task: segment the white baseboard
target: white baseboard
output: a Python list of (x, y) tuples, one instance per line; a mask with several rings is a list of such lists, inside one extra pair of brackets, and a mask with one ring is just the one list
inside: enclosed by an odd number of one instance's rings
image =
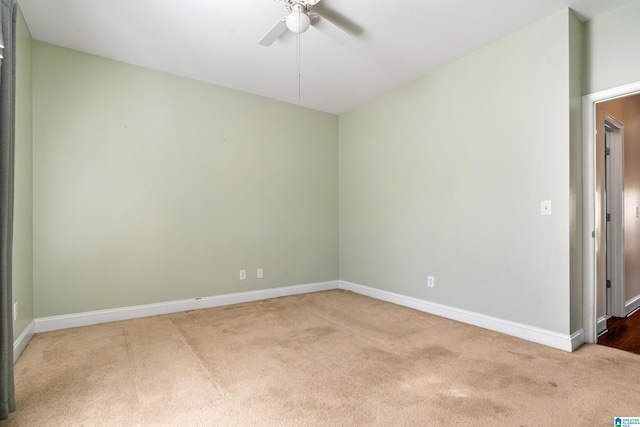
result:
[(13, 349), (13, 363), (15, 363), (26, 347), (29, 342), (32, 338), (36, 332), (35, 321), (32, 321), (19, 336), (18, 338), (14, 340)]
[(41, 318), (36, 319), (14, 344), (14, 348), (20, 348), (19, 352), (13, 352), (19, 355), (35, 332), (36, 333), (138, 318), (222, 306), (334, 289), (343, 289), (381, 300), (509, 335), (558, 349), (570, 352), (575, 350), (584, 343), (584, 329), (568, 335), (448, 306), (340, 280), (269, 289), (153, 304)]
[(599, 318), (598, 318), (596, 322), (596, 335), (598, 336), (605, 332), (607, 328), (607, 316), (603, 316)]
[(571, 335), (564, 334), (510, 321), (423, 300), (344, 281), (339, 281), (340, 288), (381, 300), (393, 303), (428, 313), (458, 321), (516, 337), (558, 349), (570, 352), (576, 349), (584, 343), (584, 330), (580, 330)]
[(640, 307), (640, 295), (637, 296), (626, 303), (625, 304), (625, 313), (628, 315)]
[(37, 333), (70, 328), (152, 316), (235, 304), (293, 295), (329, 290), (338, 288), (338, 281), (324, 282), (292, 286), (214, 296), (193, 299), (173, 301), (161, 303), (135, 306), (49, 317), (35, 319), (35, 329)]
[(582, 327), (581, 329), (576, 332), (575, 332), (570, 336), (571, 342), (571, 350), (569, 351), (574, 351), (576, 350), (586, 342), (585, 337), (585, 331)]

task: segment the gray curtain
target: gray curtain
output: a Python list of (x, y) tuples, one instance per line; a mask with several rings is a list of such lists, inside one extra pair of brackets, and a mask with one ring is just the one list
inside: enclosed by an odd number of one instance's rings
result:
[(15, 126), (14, 118), (15, 112), (15, 29), (16, 15), (15, 0), (1, 0), (0, 19), (2, 42), (0, 65), (0, 270), (0, 419), (6, 419), (16, 407), (14, 388), (13, 353), (12, 281), (13, 206)]

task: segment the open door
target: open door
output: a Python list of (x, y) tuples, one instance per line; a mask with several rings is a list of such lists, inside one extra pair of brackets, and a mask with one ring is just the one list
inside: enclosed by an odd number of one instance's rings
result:
[(625, 289), (624, 284), (625, 279), (624, 274), (625, 270), (624, 259), (624, 155), (623, 124), (605, 112), (603, 116), (604, 121), (605, 161), (605, 199), (606, 217), (605, 226), (606, 288), (606, 310), (607, 316), (623, 317), (627, 315), (624, 302)]

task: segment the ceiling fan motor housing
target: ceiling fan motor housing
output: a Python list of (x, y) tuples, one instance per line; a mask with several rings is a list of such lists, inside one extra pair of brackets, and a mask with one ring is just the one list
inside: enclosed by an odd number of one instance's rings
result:
[(304, 32), (310, 27), (311, 21), (309, 17), (306, 12), (306, 8), (300, 4), (294, 4), (291, 8), (291, 13), (286, 17), (286, 21), (287, 27), (292, 33), (299, 34)]

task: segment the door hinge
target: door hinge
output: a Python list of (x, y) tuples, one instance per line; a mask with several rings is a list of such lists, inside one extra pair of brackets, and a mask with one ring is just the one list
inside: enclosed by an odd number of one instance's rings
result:
[(606, 221), (609, 222), (611, 221), (611, 216), (608, 212), (606, 215)]
[(612, 284), (611, 285), (611, 280), (606, 280), (606, 288), (611, 288)]
[(605, 155), (610, 155), (610, 149), (611, 148), (607, 147), (605, 149)]

